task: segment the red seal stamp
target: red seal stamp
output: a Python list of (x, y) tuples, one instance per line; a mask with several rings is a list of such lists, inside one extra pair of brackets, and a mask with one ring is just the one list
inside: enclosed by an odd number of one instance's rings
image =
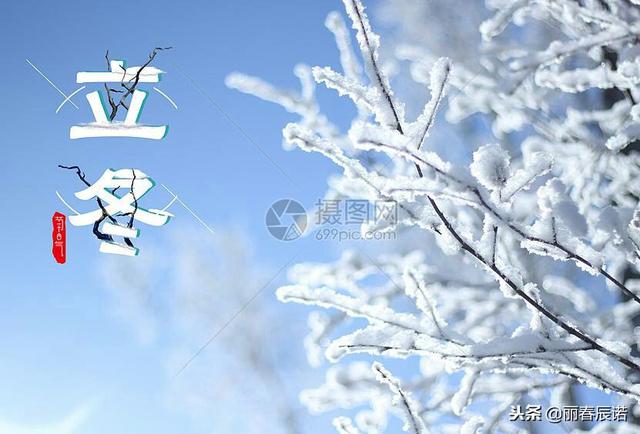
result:
[(52, 253), (57, 263), (62, 264), (66, 263), (66, 215), (56, 211), (52, 217)]

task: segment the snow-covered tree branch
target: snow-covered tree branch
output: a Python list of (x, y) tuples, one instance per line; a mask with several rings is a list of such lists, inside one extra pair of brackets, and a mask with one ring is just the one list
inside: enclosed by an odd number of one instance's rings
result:
[[(398, 202), (400, 231), (425, 241), (419, 249), (394, 248), (384, 255), (372, 257), (366, 252), (347, 252), (333, 264), (298, 264), (289, 273), (291, 284), (277, 290), (278, 299), (323, 308), (309, 316), (310, 334), (305, 343), (311, 362), (319, 365), (322, 353), (333, 363), (364, 352), (377, 360), (372, 366), (357, 362), (330, 368), (325, 386), (302, 393), (302, 400), (312, 411), (359, 407), (370, 403), (371, 408), (333, 421), (340, 433), (381, 432), (390, 412), (399, 414), (408, 432), (537, 432), (534, 426), (508, 420), (510, 406), (525, 402), (540, 402), (546, 392), (565, 405), (577, 405), (574, 390), (578, 383), (613, 394), (616, 403), (631, 408), (628, 422), (606, 425), (606, 432), (632, 432), (640, 428), (635, 409), (640, 399), (640, 364), (636, 326), (640, 325), (640, 177), (639, 34), (640, 7), (627, 0), (486, 0), (491, 15), (479, 25), (477, 56), (443, 57), (417, 37), (398, 38), (388, 61), (409, 66), (412, 78), (430, 94), (414, 117), (408, 114), (412, 101), (401, 101), (382, 56), (381, 43), (360, 0), (343, 0), (359, 53), (355, 53), (341, 14), (332, 12), (325, 23), (336, 39), (342, 72), (328, 67), (297, 66), (296, 72), (302, 83), (300, 92), (284, 91), (259, 79), (238, 73), (228, 76), (228, 86), (278, 104), (301, 118), (283, 129), (285, 145), (324, 155), (342, 170), (329, 181), (332, 196)], [(467, 143), (474, 151), (467, 161), (449, 161), (432, 150), (430, 138), (439, 109), (445, 108), (447, 120), (457, 125), (479, 118), (491, 123), (492, 144)], [(341, 131), (320, 108), (312, 80), (351, 99), (357, 110), (348, 131)], [(438, 14), (416, 21), (417, 1), (396, 0), (395, 20), (429, 31)], [(400, 380), (380, 363), (389, 358), (420, 359), (420, 379)], [(568, 423), (568, 432), (602, 432), (602, 426)]]

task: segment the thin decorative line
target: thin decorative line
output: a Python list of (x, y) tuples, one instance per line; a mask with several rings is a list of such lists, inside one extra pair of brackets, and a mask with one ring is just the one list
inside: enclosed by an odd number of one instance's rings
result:
[(76, 90), (63, 100), (63, 101), (58, 107), (55, 112), (57, 114), (64, 104), (68, 102), (72, 102), (71, 99), (73, 96), (85, 88), (86, 88), (86, 85), (83, 85), (83, 86), (79, 88)]
[(177, 378), (193, 361), (240, 315), (281, 273), (287, 267), (297, 258), (297, 254), (291, 258), (263, 285), (237, 310), (234, 313), (222, 326), (218, 328), (202, 346), (194, 353), (174, 375), (172, 379)]
[(163, 211), (165, 211), (174, 204), (177, 199), (177, 196), (174, 195), (174, 196), (170, 202), (161, 210)]
[[(170, 194), (174, 196), (174, 199), (182, 205), (187, 211), (191, 213), (193, 217), (197, 219), (211, 234), (215, 234), (213, 230), (208, 226), (206, 222), (205, 222), (187, 205), (175, 194), (165, 185), (161, 184)], [(166, 210), (171, 204), (170, 204), (164, 209)]]
[(57, 196), (66, 207), (72, 211), (77, 215), (80, 215), (80, 213), (69, 205), (63, 198), (59, 193), (57, 190), (56, 192), (55, 192)]
[(166, 94), (162, 91), (156, 87), (154, 85), (153, 89), (159, 93), (169, 101), (177, 111), (178, 108), (175, 102)]
[[(26, 59), (26, 62), (30, 65), (46, 80), (63, 96), (66, 98), (70, 98), (61, 90), (41, 71), (28, 59)], [(73, 101), (69, 101), (72, 105), (76, 107), (76, 109), (80, 109), (79, 108)]]
[(189, 80), (196, 90), (202, 94), (245, 138), (266, 158), (271, 162), (273, 166), (277, 168), (281, 173), (289, 182), (293, 186), (297, 186), (291, 178), (269, 155), (237, 122), (233, 120), (229, 114), (192, 78), (184, 72), (184, 71), (179, 65), (175, 65), (180, 72)]

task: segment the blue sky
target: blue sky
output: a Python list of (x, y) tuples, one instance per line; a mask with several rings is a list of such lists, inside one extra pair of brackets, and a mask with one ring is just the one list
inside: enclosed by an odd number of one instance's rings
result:
[[(74, 174), (58, 169), (57, 164), (76, 164), (82, 167), (91, 183), (107, 168), (137, 167), (171, 188), (214, 229), (232, 227), (241, 230), (253, 244), (256, 261), (268, 270), (277, 270), (297, 252), (304, 259), (322, 260), (335, 257), (335, 247), (317, 248), (306, 242), (285, 244), (272, 239), (264, 227), (264, 214), (272, 201), (291, 196), (311, 206), (325, 191), (327, 175), (336, 170), (320, 157), (281, 149), (281, 128), (293, 118), (279, 108), (225, 88), (223, 79), (230, 71), (245, 71), (286, 87), (298, 87), (291, 70), (297, 62), (335, 66), (337, 58), (331, 34), (322, 26), (328, 11), (342, 8), (339, 1), (288, 0), (268, 2), (254, 0), (171, 2), (83, 2), (75, 0), (66, 2), (3, 2), (0, 8), (4, 49), (1, 85), (3, 145), (0, 192), (4, 198), (0, 215), (4, 246), (0, 254), (4, 269), (0, 308), (0, 430), (16, 431), (18, 426), (49, 426), (75, 412), (89, 414), (76, 433), (193, 433), (226, 432), (210, 424), (195, 422), (188, 413), (167, 402), (166, 342), (173, 338), (165, 335), (152, 345), (141, 345), (128, 326), (113, 316), (113, 301), (103, 283), (104, 257), (98, 253), (98, 243), (87, 228), (68, 227), (68, 264), (57, 265), (50, 253), (51, 215), (57, 210), (65, 212), (55, 195), (57, 189), (68, 199), (82, 187)], [(62, 97), (25, 62), (28, 58), (67, 94), (76, 89), (75, 75), (78, 71), (104, 69), (104, 53), (109, 48), (112, 59), (125, 58), (130, 66), (141, 63), (154, 46), (174, 46), (172, 50), (160, 53), (153, 64), (167, 72), (159, 87), (178, 103), (178, 111), (152, 92), (141, 117), (143, 123), (171, 125), (168, 136), (160, 141), (133, 139), (69, 139), (69, 126), (90, 121), (90, 111), (82, 92), (73, 98), (80, 110), (68, 104), (55, 114)], [(177, 217), (164, 228), (143, 227), (138, 245), (142, 255), (172, 255), (158, 249), (180, 229), (198, 230), (201, 237), (211, 237), (183, 208), (173, 208)], [(338, 116), (351, 113), (349, 106), (327, 95), (323, 103)], [(156, 190), (147, 206), (162, 207), (171, 197)], [(264, 297), (272, 298), (277, 278)], [(84, 211), (88, 204), (72, 202)], [(300, 333), (307, 327), (300, 318)], [(292, 352), (302, 353), (301, 343)], [(276, 165), (293, 180), (291, 184)], [(270, 156), (263, 156), (255, 144)]]

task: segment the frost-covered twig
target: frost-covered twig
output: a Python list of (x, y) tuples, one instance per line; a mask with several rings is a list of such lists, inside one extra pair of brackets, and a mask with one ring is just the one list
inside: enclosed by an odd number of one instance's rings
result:
[(395, 403), (401, 408), (405, 418), (405, 424), (403, 429), (414, 434), (427, 434), (428, 432), (419, 414), (417, 405), (407, 392), (402, 389), (398, 380), (394, 377), (378, 362), (374, 362), (372, 366), (377, 378), (381, 383), (386, 385), (395, 396)]
[(353, 27), (356, 31), (356, 35), (365, 64), (365, 69), (374, 85), (383, 96), (383, 104), (391, 115), (383, 114), (383, 120), (391, 124), (398, 132), (402, 133), (403, 129), (400, 116), (387, 78), (382, 72), (378, 64), (379, 60), (378, 47), (379, 49), (379, 37), (372, 30), (361, 0), (343, 0), (346, 10), (352, 21)]
[[(427, 166), (443, 177), (453, 182), (470, 194), (475, 205), (491, 215), (495, 219), (522, 239), (541, 244), (560, 251), (564, 254), (563, 260), (571, 260), (588, 269), (595, 270), (616, 286), (625, 294), (640, 304), (640, 297), (633, 292), (601, 266), (593, 263), (581, 255), (562, 245), (556, 239), (546, 240), (538, 236), (527, 234), (524, 229), (520, 227), (515, 223), (507, 219), (488, 202), (480, 191), (479, 188), (452, 175), (428, 160), (425, 156), (411, 150), (398, 148), (390, 145), (372, 140), (362, 139), (359, 144), (364, 145), (365, 149), (377, 150), (393, 155), (398, 155), (414, 163), (419, 176), (423, 177), (421, 166)], [(541, 174), (545, 173), (551, 165), (547, 164), (545, 169), (539, 171), (529, 176), (528, 184)], [(505, 196), (506, 200), (513, 195)]]

